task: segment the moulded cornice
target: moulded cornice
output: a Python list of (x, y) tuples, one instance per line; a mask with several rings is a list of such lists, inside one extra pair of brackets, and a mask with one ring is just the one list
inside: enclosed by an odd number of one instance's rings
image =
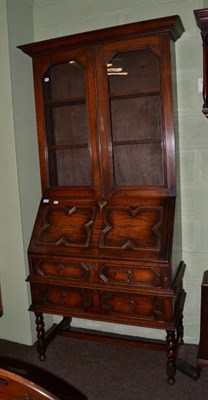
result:
[(164, 17), (159, 19), (154, 19), (146, 21), (135, 22), (130, 24), (116, 26), (72, 35), (43, 41), (20, 46), (17, 46), (25, 53), (33, 57), (41, 55), (42, 53), (47, 54), (63, 50), (69, 48), (69, 46), (73, 47), (95, 43), (120, 40), (123, 36), (140, 37), (144, 36), (168, 34), (172, 40), (176, 41), (181, 36), (184, 31), (184, 28), (180, 18), (178, 15), (168, 17)]

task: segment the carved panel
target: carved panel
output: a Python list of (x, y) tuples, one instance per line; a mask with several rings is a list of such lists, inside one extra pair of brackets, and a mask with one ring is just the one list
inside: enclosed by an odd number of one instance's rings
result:
[(56, 278), (60, 278), (78, 281), (86, 280), (89, 277), (90, 271), (88, 266), (82, 262), (78, 262), (68, 261), (63, 260), (60, 262), (53, 260), (39, 259), (41, 260), (33, 259), (32, 261), (33, 269), (33, 273), (35, 276), (39, 276), (43, 278), (49, 278), (53, 277)]
[(150, 320), (163, 320), (163, 299), (162, 297), (142, 295), (124, 294), (109, 292), (101, 295), (101, 300), (102, 308), (108, 311), (108, 314), (117, 316), (121, 315), (125, 315), (130, 317), (143, 318)]
[(160, 228), (162, 223), (163, 213), (163, 207), (151, 208), (138, 208), (134, 209), (129, 207), (124, 208), (112, 207), (106, 207), (105, 222), (105, 227), (102, 232), (100, 242), (100, 248), (115, 248), (125, 250), (137, 250), (146, 249), (151, 250), (151, 249), (159, 251), (161, 243), (161, 235)]
[(92, 225), (94, 221), (95, 213), (95, 208), (91, 207), (77, 207), (57, 206), (53, 207), (49, 205), (46, 209), (43, 219), (42, 227), (41, 228), (36, 242), (38, 245), (61, 246), (67, 246), (88, 247), (89, 245), (92, 229)]
[(47, 286), (43, 285), (36, 287), (32, 286), (32, 290), (33, 304), (37, 304), (42, 306), (63, 308), (82, 311), (87, 311), (92, 305), (92, 295), (90, 291), (86, 289), (77, 288), (57, 287)]
[(102, 280), (107, 283), (114, 284), (123, 284), (140, 286), (161, 287), (161, 282), (160, 269), (157, 269), (157, 267), (150, 266), (146, 267), (124, 266), (114, 265), (110, 265), (106, 264), (101, 267), (99, 271), (99, 275)]

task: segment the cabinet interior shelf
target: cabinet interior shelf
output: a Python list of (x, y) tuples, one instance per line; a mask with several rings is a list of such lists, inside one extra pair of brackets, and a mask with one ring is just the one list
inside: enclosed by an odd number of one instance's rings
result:
[[(144, 92), (140, 92), (134, 91), (136, 92), (123, 93), (109, 92), (109, 97), (111, 100), (137, 98), (142, 97), (155, 96), (159, 96), (161, 92), (157, 91)], [(48, 99), (45, 103), (46, 105), (51, 106), (63, 106), (84, 104), (86, 103), (86, 99), (84, 97), (80, 97), (76, 98), (72, 97), (74, 98), (58, 99)]]
[[(162, 140), (143, 139), (140, 140), (117, 140), (112, 142), (113, 147), (114, 146), (133, 145), (137, 144), (135, 145), (158, 144), (162, 144), (164, 143), (160, 141)], [(61, 150), (72, 149), (84, 148), (88, 148), (88, 143), (81, 143), (77, 144), (53, 145), (48, 146), (48, 149), (51, 151)]]
[(160, 92), (159, 91), (141, 92), (136, 91), (134, 92), (128, 92), (124, 93), (112, 92), (109, 93), (109, 96), (111, 100), (124, 99), (137, 98), (142, 97), (155, 96), (159, 96), (160, 94)]
[(88, 143), (81, 143), (77, 144), (68, 144), (62, 145), (64, 144), (60, 145), (52, 145), (48, 146), (48, 149), (51, 151), (61, 150), (72, 149), (84, 148), (88, 148)]
[(156, 144), (160, 143), (162, 144), (161, 140), (144, 139), (139, 139), (141, 140), (117, 140), (112, 142), (112, 143), (114, 146), (131, 145), (135, 145), (151, 144)]
[(51, 106), (60, 106), (77, 105), (81, 105), (86, 103), (86, 99), (83, 97), (77, 97), (79, 98), (75, 98), (57, 99), (50, 99), (45, 102), (46, 105)]

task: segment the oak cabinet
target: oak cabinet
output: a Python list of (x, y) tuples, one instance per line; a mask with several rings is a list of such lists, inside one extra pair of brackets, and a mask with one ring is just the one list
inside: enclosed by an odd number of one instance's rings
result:
[(30, 268), (29, 280), (32, 296), (30, 310), (36, 313), (40, 356), (44, 359), (47, 343), (44, 329), (43, 312), (64, 316), (64, 331), (71, 335), (70, 318), (77, 317), (167, 330), (167, 348), (168, 352), (167, 371), (169, 384), (175, 382), (175, 360), (182, 335), (182, 315), (185, 298), (182, 282), (185, 266), (182, 261), (176, 265), (172, 259), (172, 251), (176, 188), (175, 169), (174, 112), (175, 85), (174, 42), (183, 34), (183, 26), (178, 15), (154, 20), (141, 22), (20, 46), (21, 50), (32, 57), (33, 62), (40, 163), (43, 195), (37, 215), (28, 251)]

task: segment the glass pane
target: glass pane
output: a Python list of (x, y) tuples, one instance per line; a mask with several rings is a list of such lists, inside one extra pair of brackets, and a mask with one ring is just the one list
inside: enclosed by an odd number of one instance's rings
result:
[(144, 186), (148, 185), (161, 185), (161, 178), (163, 171), (162, 172), (161, 144), (138, 144), (136, 145), (128, 145), (114, 146), (114, 152), (113, 150), (115, 169), (115, 181), (118, 186), (140, 185)]
[(86, 114), (86, 104), (72, 104), (70, 105), (55, 107), (51, 108), (51, 114), (53, 130), (53, 135), (51, 138), (51, 144), (57, 145), (66, 144), (74, 144), (87, 143), (88, 139), (87, 125)]
[(88, 129), (85, 86), (85, 75), (83, 67), (73, 60), (66, 63), (51, 66), (44, 75), (43, 82), (45, 109), (46, 121), (45, 119), (46, 133), (46, 137), (48, 149), (49, 173), (49, 182), (50, 186), (89, 186), (91, 182), (90, 153), (88, 143)]
[(143, 49), (137, 51), (121, 53), (114, 56), (109, 62), (107, 66), (108, 79), (109, 83), (109, 96), (111, 120), (111, 131), (113, 162), (114, 180), (114, 184), (118, 186), (147, 186), (164, 185), (163, 154), (163, 143), (161, 125), (160, 73), (159, 62), (159, 57), (149, 49)]
[(90, 180), (89, 169), (90, 171), (88, 149), (86, 148), (77, 148), (79, 149), (74, 149), (60, 150), (49, 152), (49, 163), (53, 169), (55, 165), (55, 170), (51, 178), (51, 186), (90, 186)]
[(84, 72), (82, 68), (79, 64), (72, 60), (68, 63), (58, 64), (53, 66), (49, 68), (44, 77), (44, 83), (50, 83), (49, 88), (50, 89), (47, 94), (50, 99), (66, 99), (70, 97), (81, 97), (85, 96), (85, 85)]
[(131, 51), (117, 54), (109, 63), (107, 67), (108, 71), (109, 80), (110, 92), (122, 93), (137, 92), (147, 92), (148, 90), (153, 91), (159, 91), (160, 85), (160, 79), (159, 62), (158, 58), (152, 51), (148, 49), (143, 49), (145, 50)]
[[(123, 140), (143, 140), (147, 139), (151, 140), (159, 140), (159, 142), (161, 138), (160, 123), (160, 95), (154, 95), (152, 96), (144, 96), (135, 98), (113, 99), (111, 101), (111, 116), (113, 140), (115, 142)], [(124, 118), (121, 118), (123, 114)]]

